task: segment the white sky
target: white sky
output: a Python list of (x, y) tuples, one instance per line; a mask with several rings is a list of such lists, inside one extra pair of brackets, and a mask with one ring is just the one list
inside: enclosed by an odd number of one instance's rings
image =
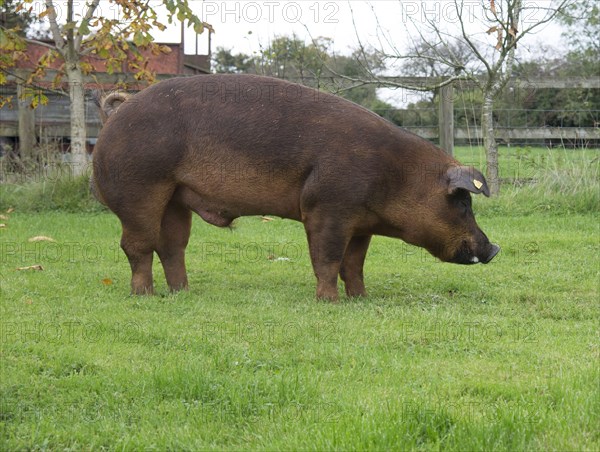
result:
[[(213, 36), (213, 49), (220, 45), (240, 52), (251, 53), (266, 45), (273, 36), (294, 34), (306, 39), (322, 36), (332, 38), (336, 52), (347, 53), (358, 44), (357, 32), (363, 42), (378, 46), (385, 35), (401, 51), (410, 37), (418, 39), (418, 34), (411, 28), (413, 23), (424, 27), (428, 18), (456, 33), (459, 29), (453, 0), (406, 1), (402, 0), (346, 1), (307, 0), (291, 1), (283, 0), (275, 1), (241, 1), (191, 0), (192, 8), (202, 19), (212, 24), (216, 32)], [(475, 33), (484, 33), (487, 27), (479, 21), (483, 14), (482, 4), (489, 5), (489, 0), (463, 0), (467, 29)], [(527, 11), (521, 19), (521, 29), (526, 28), (544, 16), (545, 8), (554, 2), (546, 0), (523, 0)], [(560, 27), (555, 24), (544, 26), (525, 40), (525, 44), (532, 45), (538, 42), (560, 46)], [(178, 31), (170, 30), (162, 34), (157, 34), (157, 39), (178, 40)], [(188, 40), (193, 41), (193, 36), (190, 32)], [(205, 41), (205, 37), (200, 36), (200, 41)]]
[[(295, 34), (306, 41), (320, 36), (332, 38), (334, 52), (348, 54), (361, 43), (389, 51), (404, 52), (412, 40), (417, 42), (421, 39), (415, 27), (423, 32), (427, 27), (427, 20), (432, 20), (440, 28), (458, 36), (460, 31), (453, 0), (373, 0), (369, 1), (265, 0), (189, 0), (195, 14), (214, 27), (215, 32), (212, 36), (212, 46), (213, 52), (219, 46), (250, 54), (268, 46), (274, 36)], [(477, 40), (488, 43), (488, 47), (492, 53), (496, 37), (485, 33), (491, 24), (483, 19), (489, 10), (490, 0), (463, 0), (466, 30)], [(526, 37), (519, 46), (519, 57), (525, 59), (539, 52), (540, 44), (550, 48), (545, 52), (547, 56), (562, 46), (561, 28), (555, 23), (542, 26), (534, 33)], [(521, 18), (520, 31), (527, 28), (545, 16), (546, 8), (555, 3), (551, 0), (523, 0), (526, 9)], [(162, 32), (156, 30), (155, 39), (160, 42), (180, 42), (180, 24), (173, 24)], [(103, 16), (118, 14), (118, 7), (103, 0), (99, 6)], [(186, 53), (195, 53), (194, 32), (190, 29), (186, 29)], [(198, 53), (206, 53), (208, 38), (206, 33), (198, 37)], [(58, 1), (59, 21), (66, 11), (65, 2)], [(35, 11), (40, 13), (45, 7), (37, 0), (34, 5)], [(74, 0), (80, 12), (85, 5), (85, 0)], [(503, 0), (496, 0), (496, 5), (501, 5)]]
[[(425, 30), (428, 20), (432, 20), (441, 28), (456, 36), (461, 34), (453, 0), (400, 1), (396, 0), (354, 1), (319, 1), (313, 0), (285, 1), (203, 1), (195, 0), (192, 7), (200, 17), (214, 27), (215, 33), (212, 37), (213, 52), (219, 46), (250, 54), (268, 46), (273, 36), (294, 34), (308, 41), (319, 36), (333, 38), (334, 52), (348, 54), (361, 43), (394, 53), (405, 51), (411, 41), (418, 42), (421, 38), (415, 27)], [(486, 14), (481, 5), (489, 5), (489, 0), (463, 0), (466, 30), (475, 35), (475, 40), (487, 42), (492, 56), (497, 37), (485, 33), (491, 24), (482, 20)], [(552, 48), (561, 46), (561, 29), (556, 23), (542, 26), (523, 40), (519, 47), (519, 57), (525, 59), (537, 56), (541, 45)], [(526, 10), (521, 19), (520, 30), (526, 29), (543, 18), (547, 8), (553, 2), (524, 0)], [(379, 97), (399, 107), (423, 98), (420, 93), (402, 90), (379, 89)], [(176, 28), (156, 37), (158, 39), (179, 41), (180, 30)], [(194, 35), (190, 30), (186, 35), (186, 53), (194, 53)], [(207, 35), (199, 37), (199, 53), (207, 52)]]
[[(409, 39), (420, 39), (411, 24), (424, 28), (427, 18), (457, 34), (459, 29), (453, 0), (373, 0), (369, 1), (287, 0), (189, 0), (190, 5), (198, 17), (213, 25), (216, 32), (213, 36), (213, 50), (218, 46), (232, 48), (237, 52), (251, 53), (260, 49), (260, 45), (266, 46), (274, 35), (295, 35), (307, 39), (320, 36), (333, 38), (336, 52), (347, 53), (358, 44), (357, 32), (363, 42), (378, 46), (384, 36), (401, 51)], [(457, 0), (463, 3), (467, 28), (474, 33), (485, 34), (487, 23), (478, 22), (489, 5), (490, 0)], [(521, 29), (530, 25), (543, 16), (545, 9), (557, 0), (523, 0), (526, 10), (521, 19)], [(525, 40), (525, 44), (533, 45), (537, 41), (560, 47), (560, 27), (554, 23), (545, 26)], [(180, 26), (176, 23), (163, 32), (156, 30), (155, 39), (164, 42), (180, 42)], [(105, 16), (113, 16), (118, 13), (118, 8), (105, 0), (101, 0), (99, 11)], [(63, 23), (66, 10), (66, 1), (56, 0), (59, 18)], [(193, 33), (189, 28), (185, 39), (191, 46), (185, 53), (193, 52)], [(43, 0), (34, 0), (34, 9), (38, 14), (45, 9)], [(75, 0), (75, 10), (82, 11), (87, 0)], [(201, 50), (206, 51), (206, 35), (200, 35)], [(152, 0), (157, 5), (161, 5), (161, 0)], [(501, 5), (504, 0), (496, 0), (496, 5)]]

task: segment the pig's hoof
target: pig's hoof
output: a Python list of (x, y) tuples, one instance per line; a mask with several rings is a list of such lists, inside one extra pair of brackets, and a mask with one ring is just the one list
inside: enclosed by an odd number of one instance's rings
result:
[(317, 299), (320, 301), (331, 302), (329, 303), (335, 304), (339, 303), (339, 297), (337, 293), (333, 294), (334, 293), (331, 294), (317, 293)]
[(183, 284), (169, 287), (171, 293), (176, 293), (182, 291), (188, 291), (189, 289), (189, 287), (187, 283), (185, 284)]
[(340, 303), (339, 298), (332, 298), (322, 297), (318, 297), (318, 301), (326, 302), (332, 304), (338, 304)]
[(133, 295), (140, 296), (150, 296), (154, 295), (154, 291), (153, 287), (139, 287), (137, 288), (132, 288), (131, 294)]
[(365, 288), (364, 284), (356, 284), (346, 283), (346, 296), (350, 298), (365, 297), (367, 297), (367, 292)]

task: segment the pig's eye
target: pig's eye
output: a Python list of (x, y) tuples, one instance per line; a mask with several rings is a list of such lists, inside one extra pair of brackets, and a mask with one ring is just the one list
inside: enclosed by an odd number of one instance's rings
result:
[(470, 205), (469, 201), (465, 199), (463, 199), (459, 201), (459, 204), (463, 212), (468, 212)]
[(457, 194), (459, 195), (453, 197), (452, 202), (456, 209), (457, 207), (461, 213), (462, 214), (468, 214), (471, 204), (471, 198), (462, 193)]

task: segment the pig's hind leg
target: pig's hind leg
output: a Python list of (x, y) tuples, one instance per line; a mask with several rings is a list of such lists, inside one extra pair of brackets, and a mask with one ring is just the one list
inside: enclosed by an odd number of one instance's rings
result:
[(340, 273), (341, 278), (344, 282), (347, 296), (350, 297), (367, 296), (364, 281), (363, 268), (366, 255), (371, 239), (369, 234), (364, 236), (354, 236), (350, 241), (346, 249), (342, 263)]
[(171, 291), (176, 291), (188, 288), (188, 283), (185, 262), (185, 250), (189, 240), (191, 229), (191, 211), (183, 205), (172, 199), (167, 205), (161, 221), (159, 242), (156, 250), (162, 264), (167, 282)]
[[(118, 196), (109, 196), (109, 205), (121, 220), (123, 231), (121, 241), (121, 246), (127, 257), (132, 270), (131, 293), (137, 295), (154, 294), (153, 286), (152, 265), (154, 251), (158, 251), (161, 243), (161, 224), (173, 192), (172, 186), (163, 184), (143, 187), (134, 187), (135, 191), (129, 187), (121, 187), (120, 193), (128, 193), (128, 197)], [(167, 249), (168, 245), (162, 248)], [(118, 190), (113, 191), (118, 194)]]

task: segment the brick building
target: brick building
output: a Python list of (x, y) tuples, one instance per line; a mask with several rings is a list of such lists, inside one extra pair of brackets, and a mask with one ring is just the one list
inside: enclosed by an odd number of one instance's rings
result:
[[(60, 141), (65, 151), (69, 148), (70, 123), (68, 87), (64, 76), (60, 86), (52, 88), (52, 81), (63, 63), (61, 59), (55, 60), (50, 66), (44, 79), (29, 87), (42, 93), (49, 98), (47, 105), (41, 105), (34, 109), (29, 108), (29, 102), (17, 102), (17, 92), (24, 87), (24, 82), (36, 66), (36, 62), (48, 51), (48, 47), (41, 44), (29, 44), (27, 48), (27, 58), (18, 62), (16, 66), (11, 72), (8, 83), (0, 86), (0, 95), (4, 97), (13, 96), (13, 102), (0, 109), (0, 155), (8, 149), (18, 149), (20, 143), (34, 143), (38, 141)], [(124, 85), (129, 92), (143, 89), (148, 84), (135, 80), (128, 61), (134, 61), (133, 56), (121, 64), (121, 70), (111, 74), (107, 73), (106, 61), (94, 55), (88, 55), (82, 59), (94, 69), (86, 79), (86, 125), (90, 151), (101, 128), (97, 110), (92, 97), (94, 90), (110, 91)], [(164, 43), (170, 52), (154, 55), (148, 50), (140, 51), (147, 61), (147, 69), (155, 73), (158, 80), (170, 77), (210, 73), (210, 50), (208, 55), (185, 55), (182, 43)]]

